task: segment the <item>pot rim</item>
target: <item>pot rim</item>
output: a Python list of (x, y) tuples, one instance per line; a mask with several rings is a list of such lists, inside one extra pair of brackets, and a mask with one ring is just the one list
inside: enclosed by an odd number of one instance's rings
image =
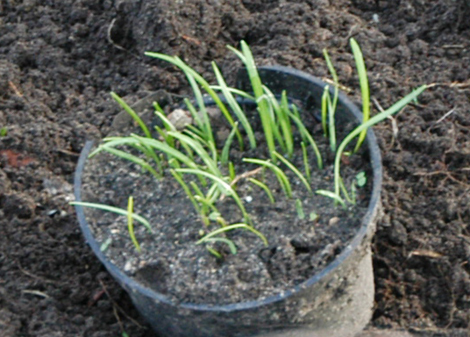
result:
[[(335, 271), (363, 241), (380, 206), (380, 198), (383, 174), (382, 170), (381, 155), (373, 129), (369, 128), (367, 133), (366, 140), (370, 156), (370, 163), (373, 174), (373, 181), (370, 201), (366, 213), (362, 219), (360, 228), (348, 245), (325, 267), (316, 273), (310, 278), (296, 286), (285, 291), (280, 294), (274, 295), (261, 299), (222, 305), (217, 305), (186, 303), (176, 303), (167, 296), (150, 289), (124, 273), (121, 269), (109, 261), (100, 249), (98, 242), (94, 238), (85, 216), (83, 206), (75, 205), (77, 216), (83, 235), (95, 254), (113, 276), (118, 279), (119, 283), (129, 290), (138, 291), (144, 295), (156, 301), (190, 310), (228, 312), (252, 309), (281, 301), (315, 284)], [(95, 141), (87, 141), (80, 155), (74, 178), (74, 193), (76, 201), (81, 201), (82, 174), (86, 161)], [(323, 88), (327, 84), (305, 72), (288, 67), (278, 66), (259, 67), (259, 70), (278, 72), (297, 77), (310, 82)], [(360, 121), (362, 120), (362, 115), (357, 106), (350, 101), (343, 93), (339, 92), (338, 101)]]

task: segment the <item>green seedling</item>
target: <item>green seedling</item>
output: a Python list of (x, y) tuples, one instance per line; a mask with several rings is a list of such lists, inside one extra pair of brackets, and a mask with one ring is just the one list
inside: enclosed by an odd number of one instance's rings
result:
[(344, 209), (347, 209), (346, 203), (343, 200), (340, 195), (327, 190), (319, 190), (315, 191), (315, 193), (320, 195), (325, 196), (332, 199), (336, 202), (340, 204)]
[(275, 149), (274, 133), (273, 128), (274, 121), (271, 115), (268, 102), (265, 98), (262, 82), (256, 67), (251, 51), (245, 41), (241, 41), (241, 46), (242, 52), (230, 46), (227, 47), (238, 56), (245, 65), (252, 87), (254, 96), (258, 106), (258, 109), (265, 137), (266, 143), (270, 153), (276, 150)]
[(111, 91), (111, 95), (114, 100), (130, 115), (139, 126), (144, 133), (148, 138), (152, 138), (151, 134), (145, 123), (143, 121), (131, 107), (120, 97), (115, 93)]
[[(249, 139), (249, 142), (252, 149), (256, 148), (256, 142), (253, 130), (244, 112), (234, 97), (232, 93), (227, 86), (223, 77), (220, 71), (215, 62), (212, 62), (213, 69), (222, 92), (228, 104), (238, 119), (245, 130)], [(237, 130), (237, 124), (236, 123), (232, 129)]]
[(283, 163), (292, 171), (294, 172), (304, 185), (310, 193), (312, 190), (307, 180), (297, 168), (291, 163), (286, 159), (276, 152), (274, 152), (274, 156), (276, 157)]
[(302, 153), (304, 166), (305, 174), (306, 177), (309, 183), (310, 183), (311, 179), (310, 167), (308, 159), (307, 149), (305, 143), (306, 142), (301, 142)]
[(305, 218), (305, 214), (303, 209), (302, 202), (300, 199), (296, 199), (295, 204), (298, 217), (300, 220), (304, 220)]
[(274, 204), (275, 202), (274, 196), (268, 186), (262, 182), (258, 180), (253, 178), (249, 178), (249, 181), (256, 185), (264, 190), (268, 197), (271, 203)]
[[(354, 38), (351, 38), (350, 41), (351, 47), (354, 57), (358, 73), (361, 90), (363, 113), (363, 120), (362, 124), (365, 124), (369, 120), (370, 116), (370, 99), (369, 86), (367, 74), (362, 52), (358, 44)], [(358, 139), (354, 152), (357, 152), (365, 139), (368, 128), (364, 128), (361, 132)]]
[[(123, 209), (116, 207), (101, 204), (85, 202), (74, 201), (69, 203), (71, 204), (69, 205), (75, 206), (79, 206), (93, 208), (102, 210), (118, 214), (119, 215), (128, 216), (128, 210)], [(132, 215), (131, 215), (133, 219), (139, 222), (146, 227), (149, 231), (150, 232), (152, 232), (151, 226), (147, 220), (138, 214), (132, 213)]]
[(103, 242), (102, 243), (100, 246), (100, 251), (103, 252), (107, 250), (112, 242), (112, 240), (113, 239), (109, 238), (107, 239)]
[(132, 196), (129, 196), (128, 201), (127, 215), (128, 227), (128, 231), (131, 239), (136, 249), (140, 254), (141, 250), (140, 245), (135, 237), (133, 221), (134, 220), (132, 215), (133, 215), (134, 204)]
[(235, 229), (244, 229), (249, 231), (253, 233), (259, 237), (262, 241), (265, 246), (268, 246), (268, 242), (265, 236), (251, 226), (243, 223), (236, 223), (238, 224), (234, 224), (224, 227), (218, 229), (213, 231), (205, 236), (199, 240), (196, 244), (200, 244), (206, 242), (210, 239), (218, 235), (231, 231)]
[[(200, 75), (178, 57), (149, 52), (145, 55), (170, 63), (180, 69), (186, 77), (194, 97), (184, 99), (185, 108), (191, 113), (193, 123), (176, 129), (157, 101), (153, 103), (160, 126), (154, 127), (159, 139), (153, 138), (150, 130), (136, 112), (115, 93), (110, 94), (130, 116), (139, 127), (143, 136), (132, 134), (128, 136), (107, 138), (89, 155), (92, 157), (104, 151), (132, 163), (159, 179), (173, 179), (185, 193), (205, 228), (201, 235), (210, 227), (211, 231), (195, 243), (205, 245), (208, 251), (219, 259), (224, 256), (211, 245), (218, 243), (226, 244), (233, 255), (237, 252), (234, 242), (224, 236), (230, 231), (237, 229), (251, 232), (261, 239), (264, 245), (269, 245), (266, 237), (254, 227), (250, 216), (236, 189), (243, 185), (248, 191), (254, 184), (265, 192), (271, 203), (275, 203), (273, 185), (266, 179), (265, 170), (272, 171), (287, 198), (292, 199), (292, 183), (281, 167), (293, 172), (290, 176), (299, 180), (308, 192), (312, 193), (311, 181), (313, 171), (310, 165), (309, 153), (313, 154), (319, 170), (323, 169), (323, 159), (316, 142), (304, 123), (297, 107), (288, 100), (288, 95), (284, 90), (279, 98), (262, 82), (249, 47), (243, 40), (240, 50), (228, 46), (240, 59), (246, 68), (251, 88), (249, 92), (229, 87), (216, 64), (211, 63), (218, 85), (211, 85)], [(335, 87), (332, 96), (329, 85), (325, 87), (321, 102), (322, 126), (324, 134), (328, 136), (331, 149), (335, 151), (334, 168), (334, 191), (316, 190), (315, 193), (329, 198), (347, 210), (347, 203), (354, 204), (356, 200), (356, 188), (366, 186), (367, 178), (364, 172), (359, 173), (351, 186), (351, 192), (347, 191), (340, 174), (340, 160), (349, 144), (358, 137), (354, 150), (347, 148), (350, 155), (358, 151), (369, 128), (396, 112), (415, 99), (427, 86), (421, 87), (383, 112), (371, 118), (367, 76), (363, 58), (357, 42), (351, 39), (351, 45), (361, 85), (364, 120), (339, 143), (336, 138), (335, 112), (338, 105), (339, 89), (338, 77), (327, 51), (323, 53)], [(142, 223), (147, 229), (151, 228), (148, 221), (134, 213), (134, 200), (129, 197), (127, 210), (99, 204), (78, 202), (72, 204), (95, 208), (127, 216), (129, 235), (138, 252), (141, 248), (134, 235), (134, 220)], [(231, 129), (226, 140), (218, 143), (214, 134), (212, 121), (204, 97), (207, 93)], [(243, 216), (243, 222), (230, 223), (220, 211), (224, 202), (235, 202), (239, 215)], [(299, 219), (307, 218), (300, 199), (293, 200)], [(246, 157), (244, 141), (248, 143), (251, 155), (261, 145), (260, 158)], [(256, 138), (251, 120), (257, 120), (261, 123), (262, 139)], [(250, 114), (243, 110), (239, 97), (255, 105)], [(294, 165), (300, 152), (295, 150), (301, 150), (304, 174)], [(317, 221), (318, 215), (313, 211), (309, 216), (310, 221)], [(232, 145), (236, 137), (239, 145), (236, 154)], [(253, 165), (258, 165), (257, 170), (249, 169)], [(252, 177), (259, 174), (259, 180)]]
[(423, 85), (412, 92), (394, 104), (389, 108), (371, 118), (357, 127), (346, 136), (339, 146), (335, 157), (334, 172), (335, 186), (335, 190), (334, 194), (339, 197), (340, 191), (341, 180), (340, 171), (341, 157), (346, 147), (353, 139), (359, 135), (365, 130), (367, 131), (369, 128), (382, 121), (388, 117), (396, 113), (402, 109), (408, 104), (421, 94), (429, 86)]
[(220, 159), (222, 164), (226, 164), (228, 162), (229, 158), (229, 153), (232, 142), (237, 130), (238, 122), (237, 122), (227, 138), (222, 151)]
[[(187, 76), (191, 76), (209, 95), (225, 117), (231, 126), (234, 127), (235, 122), (233, 118), (230, 114), (227, 108), (222, 101), (215, 91), (204, 78), (195, 71), (181, 60), (180, 58), (158, 53), (150, 52), (146, 52), (145, 55), (151, 57), (163, 60), (172, 64), (176, 66), (182, 70)], [(239, 141), (240, 147), (243, 148), (243, 140), (240, 132), (237, 132), (237, 136)]]
[[(254, 158), (243, 158), (244, 162), (256, 164), (270, 169), (275, 175), (278, 180), (280, 185), (284, 192), (288, 199), (292, 197), (292, 189), (289, 180), (283, 171), (277, 166), (268, 160), (262, 160)], [(275, 157), (274, 153), (273, 156)]]
[(2, 127), (1, 129), (0, 127), (0, 137), (4, 137), (7, 136), (8, 132), (7, 128), (6, 127)]
[(363, 171), (361, 172), (359, 172), (356, 176), (356, 182), (358, 187), (364, 187), (366, 185), (367, 181), (367, 177), (365, 172)]
[[(209, 238), (205, 238), (207, 239), (203, 242), (206, 243), (221, 242), (226, 244), (229, 248), (230, 252), (234, 255), (237, 253), (237, 249), (234, 243), (230, 240), (225, 238), (219, 237), (211, 237)], [(222, 256), (218, 257), (221, 258), (221, 257)]]
[(179, 173), (192, 174), (208, 178), (217, 184), (221, 193), (227, 195), (231, 196), (234, 200), (242, 213), (246, 222), (251, 223), (250, 218), (241, 200), (236, 192), (232, 188), (229, 184), (222, 179), (208, 172), (202, 170), (194, 169), (182, 169), (175, 169)]
[(317, 213), (313, 212), (312, 211), (309, 215), (309, 220), (313, 222), (315, 222), (319, 219), (319, 215)]
[[(323, 50), (324, 57), (331, 75), (332, 75), (334, 83), (334, 91), (333, 102), (331, 99), (329, 93), (329, 88), (327, 85), (325, 88), (324, 97), (322, 97), (322, 118), (324, 128), (324, 132), (326, 132), (326, 121), (323, 121), (323, 118), (326, 119), (326, 114), (328, 117), (328, 134), (330, 141), (331, 150), (334, 152), (336, 151), (336, 138), (335, 113), (336, 111), (339, 93), (339, 83), (337, 74), (326, 49)], [(323, 113), (324, 105), (328, 113)], [(325, 102), (323, 102), (324, 98)]]
[(296, 107), (294, 105), (293, 107), (293, 111), (290, 115), (290, 117), (294, 122), (299, 130), (301, 136), (303, 141), (306, 143), (310, 144), (315, 154), (317, 161), (317, 165), (319, 169), (323, 169), (323, 163), (322, 156), (318, 147), (315, 141), (310, 133), (306, 128), (298, 116), (299, 114)]

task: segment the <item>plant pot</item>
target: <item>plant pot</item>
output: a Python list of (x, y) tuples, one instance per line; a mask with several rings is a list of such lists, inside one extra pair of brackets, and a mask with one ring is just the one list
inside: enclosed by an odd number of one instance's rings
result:
[[(373, 132), (369, 130), (366, 141), (370, 159), (372, 188), (367, 211), (356, 234), (341, 252), (323, 269), (319, 270), (306, 281), (278, 295), (267, 297), (259, 300), (223, 305), (210, 305), (186, 303), (176, 303), (167, 296), (150, 288), (130, 277), (108, 260), (100, 249), (100, 245), (94, 237), (81, 206), (76, 206), (79, 223), (86, 240), (102, 263), (128, 293), (139, 311), (153, 327), (160, 337), (226, 337), (259, 336), (320, 336), (351, 337), (362, 330), (371, 318), (374, 295), (374, 288), (370, 244), (375, 228), (375, 224), (380, 213), (380, 194), (382, 179), (382, 170), (380, 153)], [(308, 109), (318, 107), (325, 83), (303, 72), (283, 67), (265, 67), (259, 69), (262, 80), (276, 95), (280, 95), (282, 90), (287, 90), (290, 98), (300, 100)], [(350, 121), (362, 121), (361, 113), (345, 96), (340, 94), (337, 112), (337, 125)], [(92, 147), (92, 142), (87, 142), (81, 154), (75, 176), (74, 188), (76, 201), (81, 201), (82, 177), (85, 164)], [(245, 73), (240, 73), (238, 80), (238, 87), (245, 90), (250, 88)]]

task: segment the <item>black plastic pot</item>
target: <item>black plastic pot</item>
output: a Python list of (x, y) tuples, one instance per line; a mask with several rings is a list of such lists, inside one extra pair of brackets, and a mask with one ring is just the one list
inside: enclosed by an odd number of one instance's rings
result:
[[(79, 222), (86, 240), (97, 256), (113, 276), (129, 294), (136, 307), (152, 326), (160, 337), (230, 337), (253, 336), (318, 336), (351, 337), (363, 329), (371, 318), (374, 295), (374, 290), (370, 243), (380, 211), (380, 195), (382, 179), (381, 157), (373, 132), (369, 130), (366, 142), (371, 160), (373, 186), (368, 210), (357, 233), (349, 244), (331, 263), (300, 285), (286, 291), (280, 295), (268, 297), (261, 300), (225, 305), (211, 305), (184, 303), (174, 303), (167, 297), (137, 282), (109, 261), (100, 250), (99, 244), (93, 236), (82, 207), (76, 206)], [(259, 69), (263, 82), (276, 94), (281, 94), (282, 90), (286, 90), (290, 98), (302, 101), (306, 109), (318, 109), (325, 83), (303, 72), (283, 67), (265, 67)], [(362, 116), (357, 107), (340, 93), (337, 114), (339, 122), (350, 120), (361, 120)], [(81, 201), (82, 173), (93, 142), (87, 142), (81, 154), (75, 176), (75, 196), (77, 201)], [(245, 74), (241, 73), (238, 82), (238, 87), (245, 90), (250, 87)]]

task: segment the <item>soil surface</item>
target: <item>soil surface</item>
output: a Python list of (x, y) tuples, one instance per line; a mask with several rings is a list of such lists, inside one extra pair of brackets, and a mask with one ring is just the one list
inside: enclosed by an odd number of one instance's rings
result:
[[(248, 148), (249, 141), (243, 129), (241, 133), (245, 147), (242, 151), (237, 143), (232, 143), (229, 159), (233, 164), (237, 182), (233, 188), (250, 218), (248, 222), (231, 196), (227, 194), (217, 199), (214, 204), (226, 224), (252, 223), (253, 227), (263, 235), (263, 239), (248, 230), (235, 230), (216, 236), (231, 240), (237, 251), (233, 254), (226, 243), (194, 244), (203, 236), (221, 227), (214, 218), (205, 225), (185, 192), (171, 174), (167, 162), (162, 163), (164, 179), (158, 179), (135, 164), (119, 158), (104, 151), (87, 160), (82, 174), (81, 200), (127, 209), (129, 195), (135, 200), (134, 211), (149, 221), (152, 231), (137, 223), (133, 228), (140, 252), (129, 237), (126, 217), (86, 207), (84, 211), (90, 229), (102, 252), (113, 264), (151, 289), (168, 296), (173, 302), (221, 305), (259, 300), (281, 294), (299, 285), (324, 269), (351, 241), (361, 227), (370, 199), (372, 180), (372, 172), (366, 143), (357, 154), (345, 158), (342, 167), (342, 179), (349, 190), (354, 185), (356, 203), (335, 207), (332, 199), (314, 194), (316, 190), (334, 191), (334, 158), (327, 138), (323, 137), (322, 125), (315, 117), (316, 107), (299, 106), (306, 129), (310, 131), (323, 158), (322, 170), (318, 168), (317, 159), (309, 145), (309, 165), (312, 171), (308, 184), (310, 192), (293, 171), (281, 163), (276, 164), (285, 172), (293, 194), (289, 199), (273, 172), (269, 169), (262, 171), (260, 166), (243, 162), (244, 158), (270, 159), (259, 117), (253, 108), (244, 108), (254, 132), (257, 145), (255, 149)], [(346, 121), (344, 107), (336, 113), (336, 132), (339, 142), (357, 125)], [(220, 110), (210, 107), (212, 128), (215, 135), (230, 128)], [(294, 131), (293, 136), (295, 149), (290, 160), (304, 175), (304, 165), (299, 132)], [(111, 134), (125, 136), (132, 134), (144, 135), (129, 116), (126, 130), (112, 130)], [(206, 196), (212, 183), (205, 187), (195, 176), (182, 175), (186, 185), (195, 184)], [(259, 179), (271, 190), (274, 197), (272, 203), (265, 191), (249, 182), (248, 177)], [(180, 110), (182, 102), (164, 107), (169, 117)], [(358, 186), (356, 176), (361, 173), (368, 177), (362, 187)], [(225, 142), (215, 136), (216, 145), (221, 152)], [(224, 174), (228, 174), (227, 164), (220, 164), (218, 168)], [(126, 150), (145, 160), (145, 156), (131, 148)], [(217, 258), (208, 252), (209, 247), (221, 255)], [(153, 116), (147, 125), (157, 124), (158, 118)], [(149, 101), (149, 116), (155, 115)], [(195, 151), (195, 162), (203, 164)], [(300, 201), (302, 217), (296, 203)], [(339, 122), (342, 113), (344, 123)], [(163, 152), (155, 152), (166, 158)], [(350, 111), (349, 119), (354, 118)]]
[(107, 134), (114, 116), (120, 111), (108, 95), (112, 89), (131, 103), (160, 89), (177, 94), (185, 94), (185, 81), (175, 69), (142, 55), (147, 50), (178, 55), (211, 79), (211, 60), (215, 59), (232, 84), (237, 64), (224, 45), (236, 45), (241, 38), (249, 42), (259, 65), (276, 64), (298, 68), (319, 77), (329, 76), (321, 50), (327, 48), (338, 70), (340, 81), (354, 101), (360, 102), (360, 92), (348, 40), (355, 37), (362, 47), (369, 73), (374, 113), (388, 106), (420, 84), (436, 83), (417, 102), (375, 129), (382, 149), (385, 174), (383, 200), (385, 216), (379, 224), (373, 244), (376, 291), (376, 305), (370, 329), (404, 329), (421, 336), (469, 336), (470, 306), (470, 50), (470, 5), (467, 0), (335, 1), (322, 0), (292, 1), (239, 0), (145, 1), (80, 0), (70, 1), (5, 0), (0, 2), (0, 195), (0, 326), (3, 336), (117, 336), (125, 332), (131, 337), (154, 336), (133, 308), (127, 296), (110, 277), (83, 241), (70, 201), (72, 177), (79, 153), (86, 139), (97, 139)]

